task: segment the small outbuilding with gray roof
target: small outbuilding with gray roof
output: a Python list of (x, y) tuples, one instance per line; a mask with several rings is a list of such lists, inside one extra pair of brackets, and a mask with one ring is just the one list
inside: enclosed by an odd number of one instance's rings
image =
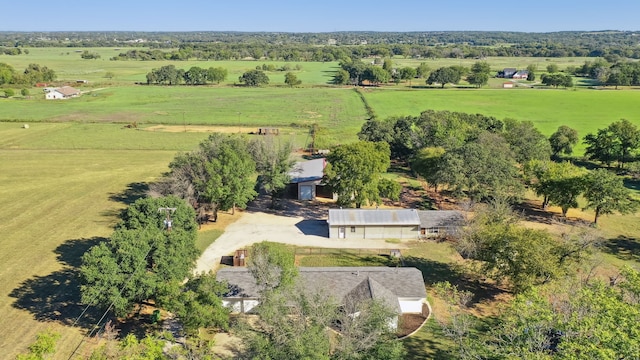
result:
[(420, 234), (420, 220), (417, 210), (413, 209), (330, 209), (328, 218), (329, 238), (339, 238), (382, 239), (400, 239), (405, 240), (418, 239)]
[(328, 198), (334, 198), (333, 193), (327, 188), (323, 182), (324, 173), (324, 169), (326, 165), (326, 160), (322, 158), (305, 161), (297, 162), (288, 174), (290, 178), (289, 191), (293, 196), (299, 200), (313, 200), (318, 196)]

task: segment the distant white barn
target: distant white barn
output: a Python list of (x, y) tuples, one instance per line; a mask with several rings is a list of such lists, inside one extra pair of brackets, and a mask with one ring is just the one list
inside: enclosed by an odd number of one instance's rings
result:
[(81, 95), (81, 91), (69, 86), (64, 86), (59, 88), (44, 88), (45, 93), (45, 97), (47, 100), (62, 99), (67, 99), (80, 96)]

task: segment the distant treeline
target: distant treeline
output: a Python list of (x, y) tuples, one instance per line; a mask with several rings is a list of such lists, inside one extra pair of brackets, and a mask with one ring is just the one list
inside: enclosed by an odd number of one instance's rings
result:
[(592, 32), (562, 32), (540, 33), (502, 32), (343, 32), (321, 33), (266, 33), (232, 32), (51, 32), (44, 33), (0, 32), (0, 47), (114, 47), (135, 46), (156, 49), (180, 49), (176, 51), (159, 52), (147, 51), (120, 54), (117, 58), (150, 60), (161, 59), (184, 60), (186, 55), (192, 58), (223, 60), (239, 59), (248, 57), (290, 61), (327, 61), (374, 56), (402, 55), (408, 57), (437, 58), (478, 58), (486, 56), (579, 57), (590, 56), (640, 58), (640, 49), (637, 36), (634, 32), (612, 31)]

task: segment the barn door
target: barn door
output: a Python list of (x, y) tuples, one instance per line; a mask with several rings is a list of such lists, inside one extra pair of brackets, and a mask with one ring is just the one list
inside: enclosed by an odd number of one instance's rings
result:
[(346, 227), (342, 226), (343, 227), (339, 227), (339, 238), (341, 238), (341, 239), (345, 238), (346, 232)]

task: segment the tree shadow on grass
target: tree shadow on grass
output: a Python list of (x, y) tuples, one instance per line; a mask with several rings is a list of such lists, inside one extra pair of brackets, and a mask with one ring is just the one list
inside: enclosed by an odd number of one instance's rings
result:
[(627, 261), (631, 260), (632, 261), (640, 262), (640, 243), (637, 238), (634, 238), (620, 235), (616, 238), (610, 239), (605, 243), (604, 250), (609, 253), (623, 260)]
[(127, 185), (127, 188), (123, 191), (119, 193), (114, 193), (110, 194), (109, 199), (116, 202), (120, 202), (129, 205), (133, 203), (140, 198), (144, 197), (149, 189), (149, 184), (142, 182), (135, 182)]
[[(448, 343), (440, 328), (432, 317), (417, 334), (403, 340), (401, 340), (408, 354), (407, 359), (418, 360), (427, 360), (436, 359), (451, 360), (456, 359), (452, 352), (452, 344)], [(428, 333), (433, 334), (430, 336), (425, 336), (421, 333)]]
[(505, 290), (493, 284), (488, 283), (476, 278), (471, 274), (465, 272), (462, 266), (446, 263), (439, 262), (427, 259), (410, 256), (403, 259), (406, 266), (410, 266), (418, 268), (422, 272), (426, 287), (432, 287), (435, 283), (447, 281), (453, 285), (457, 286), (459, 290), (472, 292), (473, 296), (471, 300), (471, 306), (482, 302), (494, 300), (497, 296), (506, 292)]
[[(81, 263), (81, 257), (90, 247), (105, 239), (98, 237), (93, 238), (69, 240), (58, 247), (55, 251), (60, 262), (65, 265), (62, 269), (45, 276), (38, 276), (25, 280), (16, 288), (12, 290), (9, 296), (16, 299), (12, 306), (18, 309), (29, 311), (37, 321), (49, 321), (58, 322), (65, 325), (73, 325), (86, 307), (81, 302), (79, 275), (78, 267)], [(94, 307), (89, 307), (88, 311), (79, 319), (76, 325), (89, 329), (99, 319), (102, 310)]]

